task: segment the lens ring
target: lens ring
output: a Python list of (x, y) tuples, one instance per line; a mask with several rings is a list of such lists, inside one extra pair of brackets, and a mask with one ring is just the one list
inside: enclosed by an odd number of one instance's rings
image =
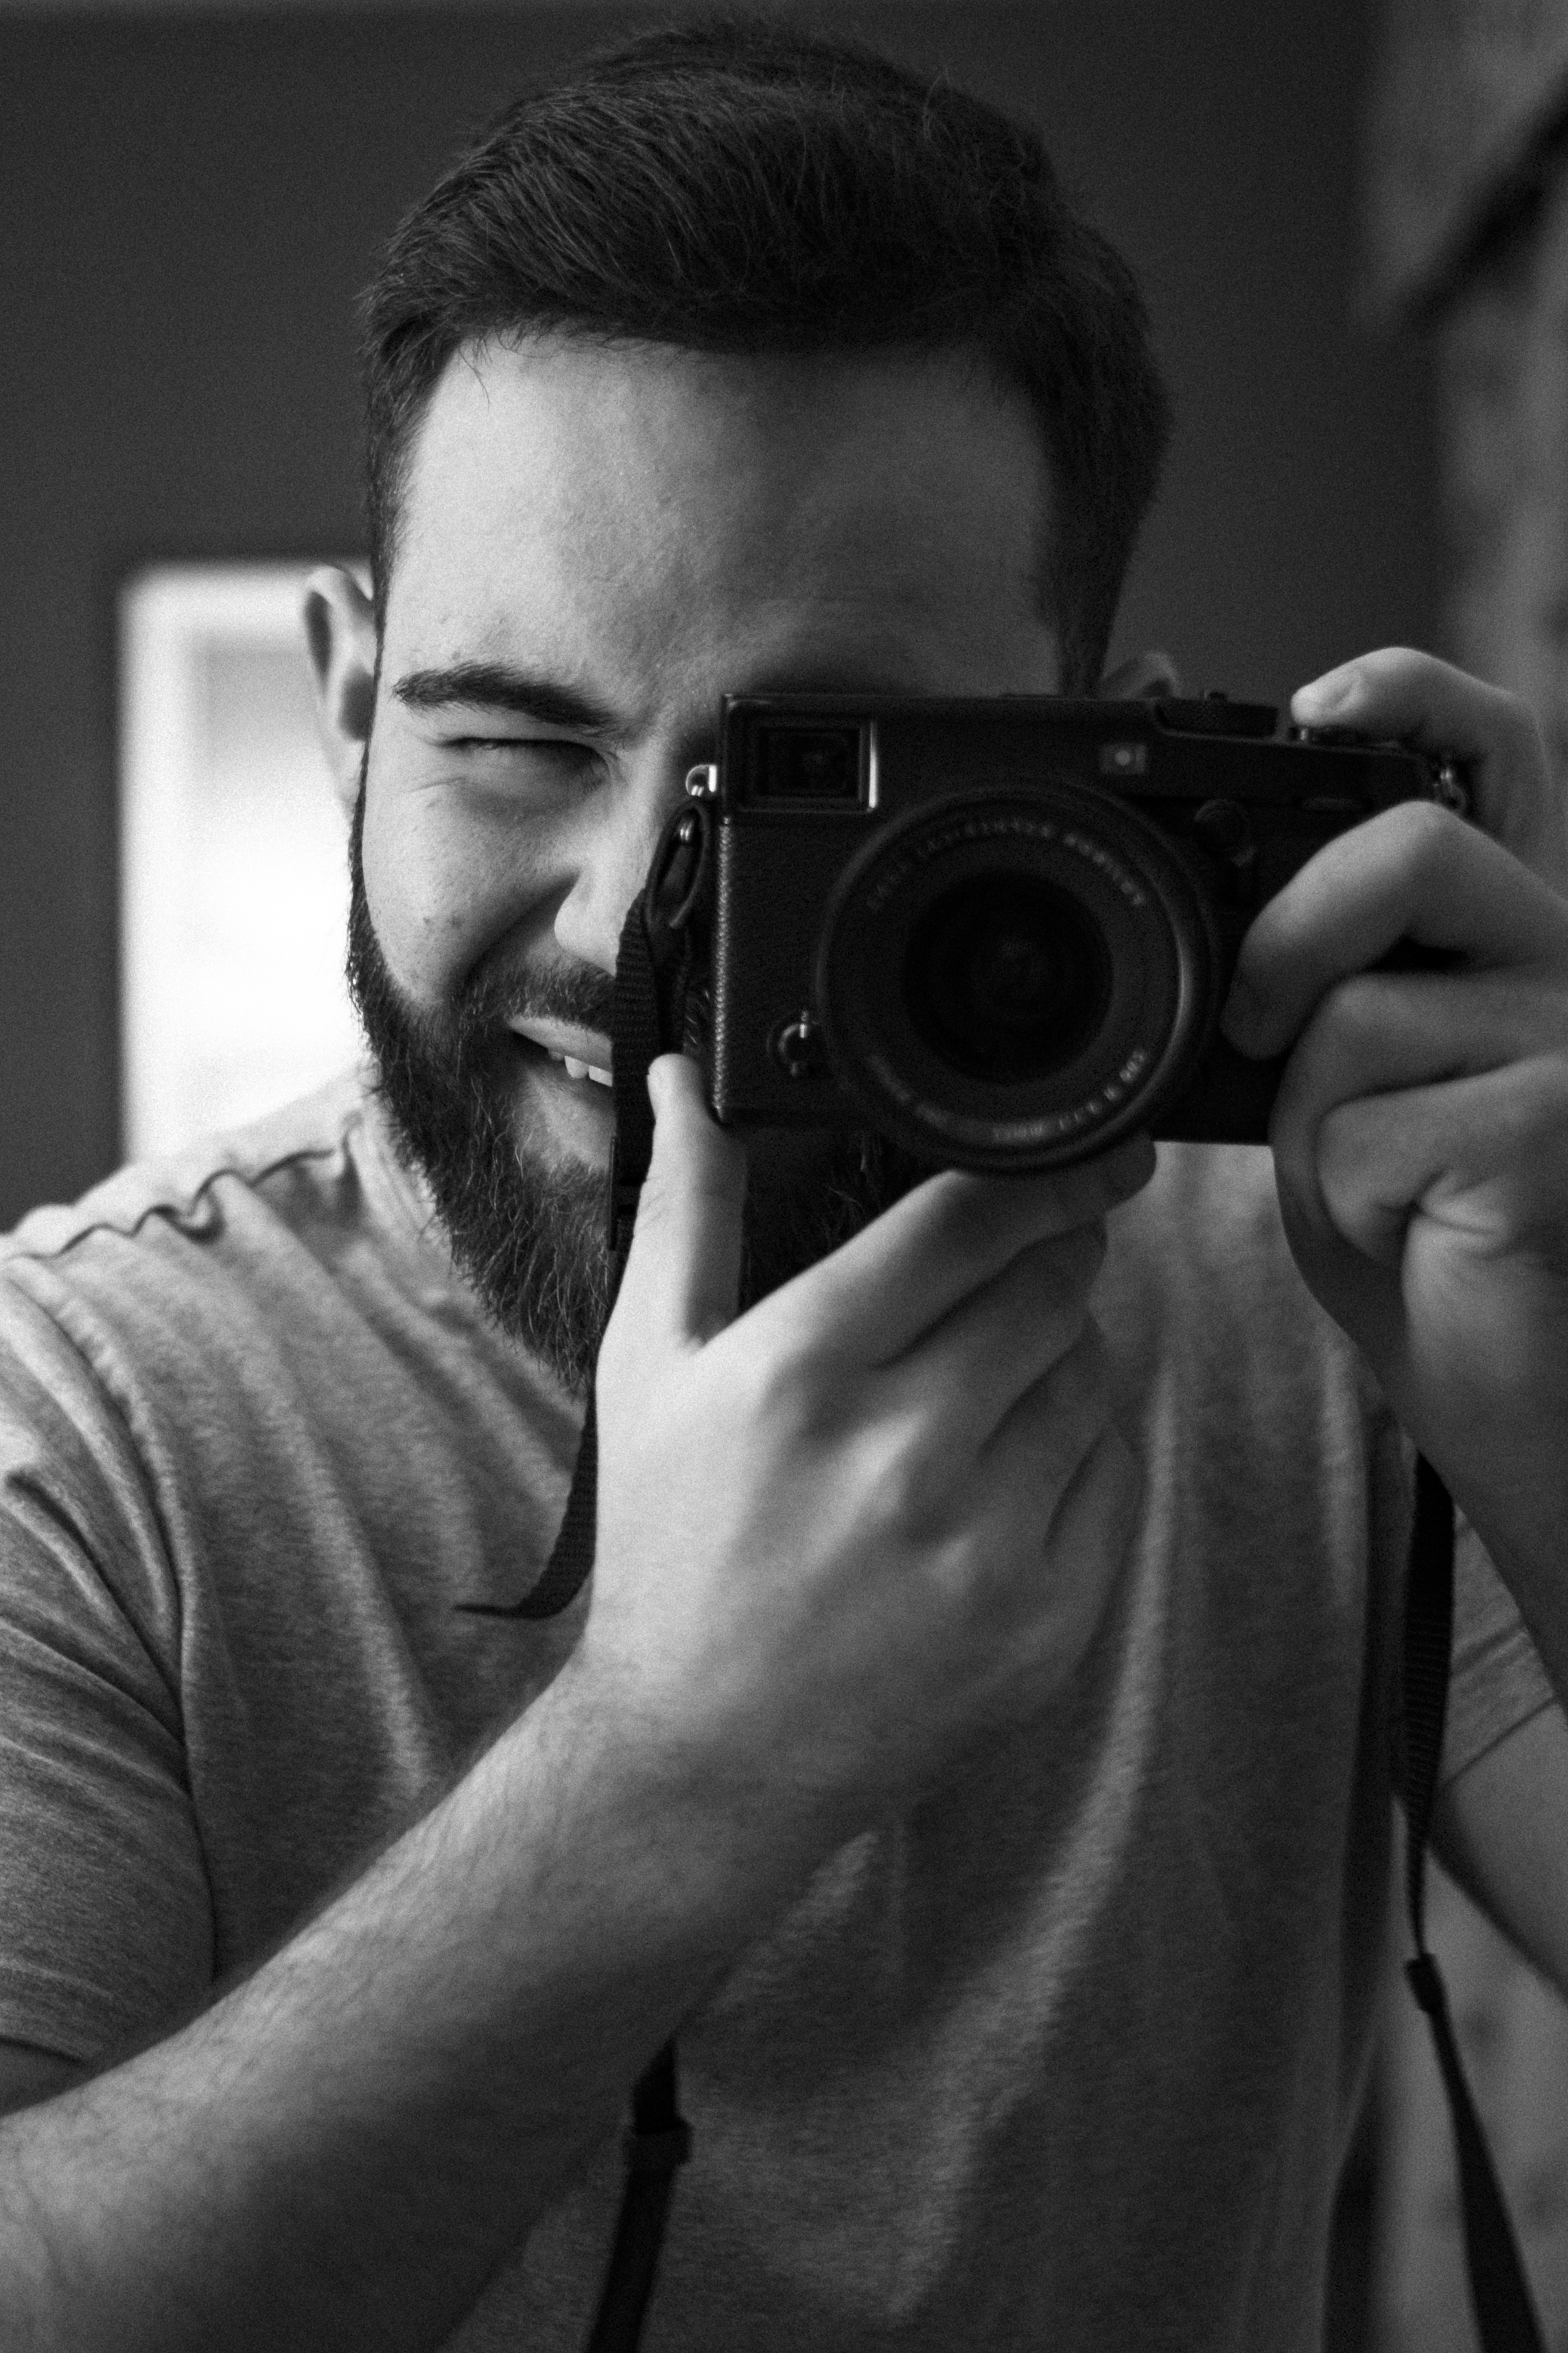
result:
[[(1148, 1124), (1185, 1082), (1207, 1039), (1215, 1009), (1213, 936), (1196, 887), (1158, 828), (1114, 797), (1049, 776), (1026, 793), (960, 795), (921, 805), (878, 830), (841, 872), (829, 899), (816, 956), (816, 1001), (833, 1073), (870, 1124), (923, 1155), (958, 1166), (1020, 1170), (1069, 1165)], [(1015, 974), (992, 987), (975, 927), (985, 908), (1016, 908)], [(918, 968), (932, 940), (948, 944), (949, 979)], [(1080, 969), (1086, 954), (1099, 962), (1099, 976)]]

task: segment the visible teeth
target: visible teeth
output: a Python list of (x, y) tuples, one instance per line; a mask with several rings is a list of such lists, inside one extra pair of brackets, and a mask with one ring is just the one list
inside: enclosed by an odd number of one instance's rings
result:
[(608, 1087), (613, 1083), (610, 1072), (567, 1055), (559, 1058), (563, 1063), (568, 1076), (575, 1080), (587, 1079), (600, 1086)]

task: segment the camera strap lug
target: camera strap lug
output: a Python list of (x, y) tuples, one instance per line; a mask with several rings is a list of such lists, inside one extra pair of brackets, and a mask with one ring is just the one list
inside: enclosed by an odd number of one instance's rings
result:
[(827, 1068), (826, 1051), (821, 1024), (809, 1006), (776, 1027), (770, 1039), (770, 1048), (776, 1061), (792, 1080), (802, 1081), (820, 1078)]

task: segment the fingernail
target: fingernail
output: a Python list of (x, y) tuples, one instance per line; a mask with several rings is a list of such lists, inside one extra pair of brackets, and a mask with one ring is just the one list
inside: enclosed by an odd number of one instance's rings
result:
[(1148, 1136), (1141, 1135), (1126, 1143), (1111, 1157), (1106, 1169), (1110, 1185), (1119, 1199), (1127, 1199), (1142, 1188), (1154, 1173), (1156, 1156), (1153, 1144)]
[(1321, 717), (1342, 710), (1352, 701), (1360, 683), (1359, 672), (1352, 669), (1342, 669), (1331, 672), (1299, 690), (1292, 702), (1300, 717), (1301, 705), (1310, 704), (1311, 711)]

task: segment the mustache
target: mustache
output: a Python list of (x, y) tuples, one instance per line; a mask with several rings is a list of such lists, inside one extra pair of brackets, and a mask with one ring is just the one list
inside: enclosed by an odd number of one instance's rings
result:
[(488, 1035), (515, 1019), (553, 1019), (610, 1036), (615, 996), (613, 978), (597, 968), (582, 965), (530, 966), (513, 964), (491, 973), (477, 972), (462, 992), (458, 1018), (460, 1030), (467, 1039)]

